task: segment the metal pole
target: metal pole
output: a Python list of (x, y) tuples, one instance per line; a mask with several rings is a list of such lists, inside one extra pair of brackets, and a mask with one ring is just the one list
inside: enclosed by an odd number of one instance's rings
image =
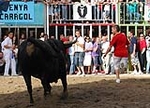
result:
[(110, 26), (108, 24), (107, 29), (108, 40), (110, 40)]
[(66, 24), (64, 27), (64, 32), (65, 38), (67, 36), (66, 29)]
[(118, 14), (118, 12), (120, 13), (120, 3), (116, 4), (115, 3), (116, 10), (117, 12), (115, 12), (115, 15), (116, 19), (115, 17), (116, 24), (120, 24), (120, 20), (119, 17), (120, 19), (120, 14)]
[(99, 24), (98, 28), (99, 26), (98, 30), (98, 34), (100, 37), (101, 33), (101, 26)]
[(81, 32), (83, 38), (84, 36), (84, 25), (82, 23), (81, 27), (81, 31), (82, 33)]
[(127, 29), (125, 30), (127, 30), (126, 33), (128, 37), (129, 27), (130, 26), (126, 26)]
[(73, 25), (73, 37), (75, 37), (75, 25)]
[(58, 26), (56, 24), (55, 29), (55, 34), (57, 40), (58, 38)]
[(137, 25), (135, 25), (135, 35), (137, 36), (138, 35), (137, 32)]
[(145, 37), (146, 35), (146, 26), (143, 26), (144, 31), (143, 29), (144, 32)]
[(49, 4), (47, 4), (46, 7), (46, 32), (48, 35), (49, 37)]
[(90, 24), (90, 35), (89, 33), (91, 39), (92, 37), (92, 24)]

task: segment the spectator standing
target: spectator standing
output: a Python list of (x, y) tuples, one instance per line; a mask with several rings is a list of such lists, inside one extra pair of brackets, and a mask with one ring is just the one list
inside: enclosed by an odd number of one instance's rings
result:
[(81, 35), (79, 29), (77, 32), (76, 30), (76, 34), (75, 32), (77, 38), (77, 42), (75, 44), (75, 64), (77, 68), (78, 72), (77, 75), (80, 75), (85, 76), (85, 74), (83, 65), (84, 55), (84, 39)]
[[(4, 41), (4, 57), (6, 65), (5, 63), (4, 77), (5, 76), (9, 76), (9, 71), (11, 63), (11, 59), (13, 55), (12, 50), (13, 46), (12, 41), (13, 36), (13, 32), (9, 32), (8, 35), (8, 36)], [(12, 75), (16, 75), (16, 74), (15, 70), (12, 70)]]
[(60, 3), (59, 5), (60, 1), (58, 0), (54, 1), (53, 2), (53, 9), (54, 17), (54, 21), (55, 19), (57, 24), (60, 19)]
[(20, 46), (22, 42), (25, 41), (26, 38), (24, 33), (22, 33), (20, 38), (19, 40), (19, 44)]
[(150, 36), (150, 31), (146, 37), (145, 36), (146, 44), (148, 47)]
[[(108, 54), (107, 55), (103, 60), (103, 68), (105, 72), (105, 74), (108, 74), (109, 73), (110, 61), (111, 56), (111, 52)], [(108, 48), (110, 43), (107, 39), (107, 36), (103, 36), (102, 39), (101, 47), (102, 53), (102, 58), (106, 52)]]
[(93, 65), (92, 74), (97, 74), (98, 72), (97, 68), (98, 68), (100, 64), (99, 60), (100, 52), (100, 46), (99, 45), (100, 41), (99, 37), (97, 37), (93, 45), (92, 51), (92, 55)]
[(68, 9), (67, 4), (68, 6), (68, 0), (61, 0), (62, 5), (61, 3), (62, 13), (62, 18), (64, 22), (67, 20), (68, 16)]
[(110, 0), (106, 0), (106, 2), (104, 2), (104, 8), (103, 15), (103, 19), (104, 23), (109, 21), (107, 20), (110, 20), (110, 15), (111, 5), (111, 1)]
[(138, 46), (139, 50), (138, 55), (141, 67), (142, 73), (146, 68), (146, 60), (145, 62), (146, 58), (146, 41), (144, 37), (144, 33), (143, 35), (141, 32), (140, 37), (138, 42)]
[(87, 68), (87, 73), (90, 74), (91, 73), (91, 69), (92, 55), (92, 49), (93, 45), (91, 41), (90, 42), (90, 38), (88, 35), (85, 39), (85, 51), (84, 62), (84, 66), (88, 67)]
[(16, 68), (17, 64), (16, 63), (17, 57), (18, 49), (14, 43), (12, 46), (12, 52), (11, 61), (11, 65), (12, 75), (17, 75), (16, 72)]
[(127, 5), (127, 14), (129, 18), (130, 23), (136, 22), (134, 23), (137, 24), (139, 20), (141, 15), (139, 13), (139, 7), (138, 9), (139, 4), (138, 0), (134, 0), (130, 1)]
[[(132, 74), (143, 74), (141, 70), (140, 63), (138, 57), (138, 53), (137, 44), (137, 40), (132, 31), (129, 32), (129, 37), (130, 43), (129, 50), (131, 59), (131, 63), (133, 67), (134, 70)], [(139, 71), (138, 73), (137, 71), (137, 66)]]
[(146, 54), (146, 59), (147, 63), (146, 68), (146, 73), (149, 74), (150, 74), (150, 40), (149, 38), (148, 42)]
[(111, 50), (112, 46), (114, 47), (114, 67), (116, 75), (116, 83), (120, 83), (120, 67), (122, 63), (124, 68), (128, 67), (127, 66), (128, 54), (128, 48), (129, 42), (126, 36), (122, 33), (120, 33), (120, 27), (118, 25), (114, 25), (113, 27), (112, 25), (112, 32), (114, 35), (110, 43), (110, 45), (107, 50), (104, 56), (105, 58), (106, 56)]
[(3, 75), (5, 63), (3, 52), (0, 52), (0, 75)]
[[(60, 42), (61, 40), (63, 44), (65, 44), (69, 42), (68, 39), (68, 37), (64, 37), (66, 36), (64, 34), (60, 34)], [(68, 49), (65, 50), (66, 57), (66, 61), (67, 63), (66, 64), (67, 72), (69, 72), (69, 60), (68, 53)]]
[(4, 41), (7, 37), (7, 36), (6, 34), (3, 38), (3, 41), (1, 43), (1, 52), (4, 52)]

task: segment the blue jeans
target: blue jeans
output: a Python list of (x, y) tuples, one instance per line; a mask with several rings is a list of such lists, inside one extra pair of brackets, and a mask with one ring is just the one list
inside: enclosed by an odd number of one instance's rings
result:
[(128, 12), (129, 16), (130, 23), (131, 22), (135, 21), (137, 23), (140, 19), (140, 14), (137, 12), (133, 12), (135, 13)]
[(147, 73), (150, 73), (150, 61), (147, 61), (146, 70)]
[(100, 62), (99, 64), (99, 56), (94, 56), (92, 57), (94, 66), (99, 66)]
[(139, 13), (136, 11), (131, 10), (130, 6), (131, 5), (127, 4), (127, 14), (130, 22), (136, 22), (137, 23), (140, 19), (141, 16), (140, 13)]
[(67, 10), (67, 5), (62, 5), (62, 19), (66, 20), (67, 18), (68, 12), (67, 14), (68, 8)]
[(69, 55), (70, 59), (70, 69), (69, 74), (73, 74), (75, 72), (75, 68), (74, 59), (75, 59), (74, 55)]
[(146, 54), (146, 58), (147, 62), (146, 67), (146, 73), (150, 73), (150, 49), (147, 49)]
[(101, 13), (98, 5), (94, 5), (96, 6), (92, 6), (93, 10), (94, 19), (99, 20), (100, 20), (100, 18), (101, 14), (100, 16)]
[(78, 68), (78, 66), (83, 66), (84, 54), (84, 52), (75, 52), (75, 64)]

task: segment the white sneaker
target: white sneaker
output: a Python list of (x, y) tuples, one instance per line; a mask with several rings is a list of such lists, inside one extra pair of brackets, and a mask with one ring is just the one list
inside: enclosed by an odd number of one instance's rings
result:
[(76, 74), (77, 76), (81, 75), (81, 72), (79, 72)]
[(83, 77), (85, 77), (85, 74), (83, 73), (80, 75)]
[(134, 75), (138, 74), (137, 70), (135, 70), (131, 73)]
[(4, 76), (11, 76), (9, 74), (5, 74), (4, 72)]
[(142, 75), (144, 73), (141, 71), (139, 71), (139, 74)]
[(116, 83), (120, 83), (120, 79), (116, 79)]

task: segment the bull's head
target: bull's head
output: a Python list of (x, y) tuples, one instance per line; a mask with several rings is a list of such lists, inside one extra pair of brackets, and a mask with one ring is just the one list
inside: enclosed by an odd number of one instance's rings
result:
[(29, 57), (30, 56), (31, 56), (35, 49), (35, 45), (33, 43), (29, 42), (27, 44), (26, 51)]

